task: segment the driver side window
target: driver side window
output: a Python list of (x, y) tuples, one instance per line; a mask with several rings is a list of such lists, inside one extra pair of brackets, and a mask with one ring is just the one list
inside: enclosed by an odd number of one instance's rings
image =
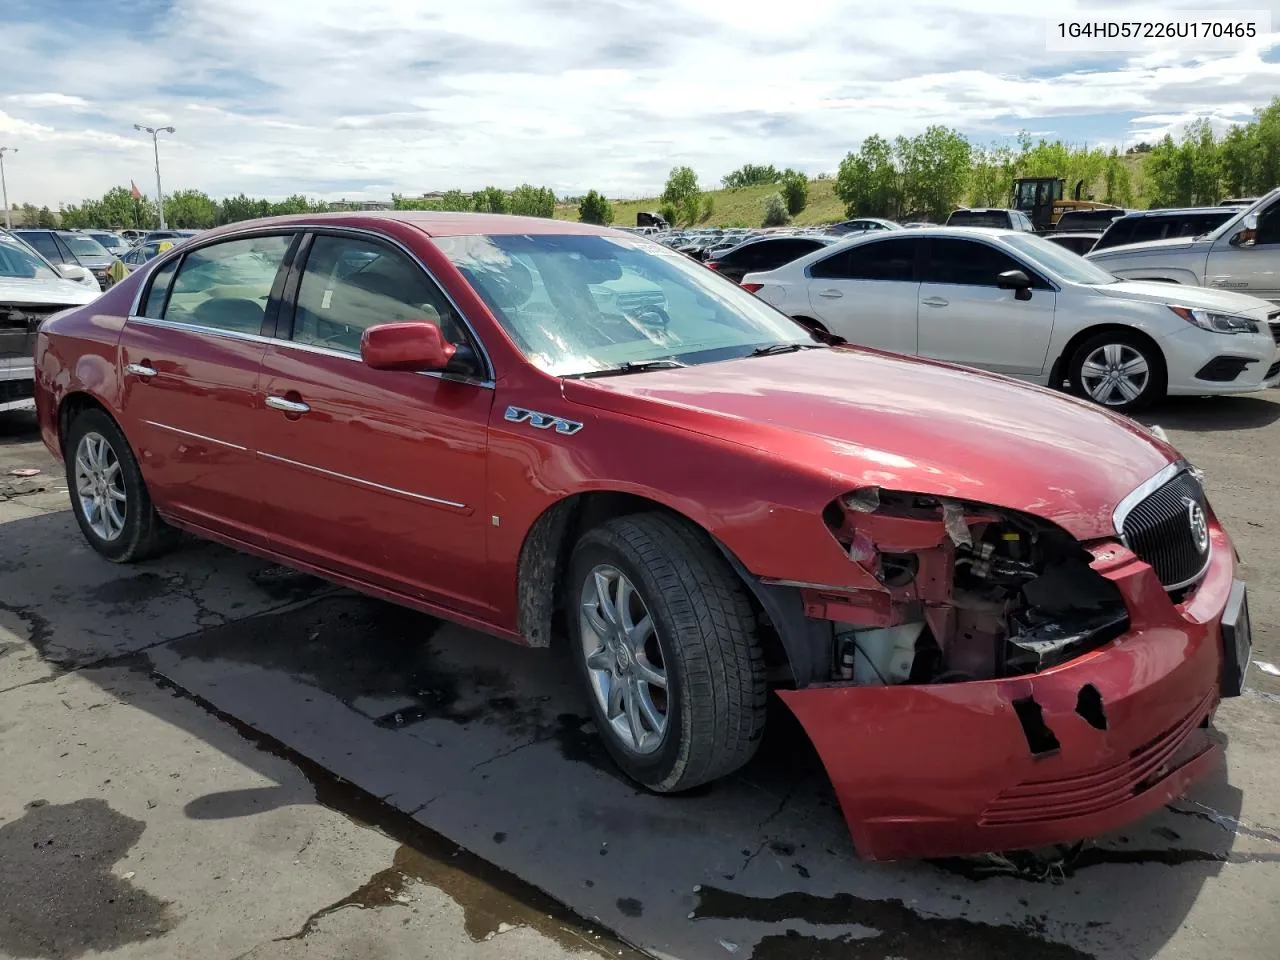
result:
[(401, 252), (367, 239), (339, 236), (317, 235), (312, 242), (298, 290), (291, 339), (295, 342), (359, 355), (361, 337), (368, 327), (395, 322), (429, 322), (441, 327), (446, 339), (458, 343), (460, 327), (449, 302), (424, 271)]

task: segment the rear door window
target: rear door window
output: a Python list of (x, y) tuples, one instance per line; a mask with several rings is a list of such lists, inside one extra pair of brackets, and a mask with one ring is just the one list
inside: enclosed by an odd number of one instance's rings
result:
[(914, 266), (919, 240), (915, 238), (892, 238), (862, 243), (820, 261), (810, 268), (811, 276), (817, 278), (892, 281), (910, 282), (914, 276)]
[(63, 263), (67, 261), (60, 251), (52, 233), (40, 232), (20, 235), (22, 239), (48, 259), (55, 263)]
[(193, 250), (184, 257), (173, 281), (163, 316), (165, 320), (239, 333), (256, 335), (261, 333), (270, 296), (286, 253), (293, 239), (293, 234), (276, 234), (223, 241)]

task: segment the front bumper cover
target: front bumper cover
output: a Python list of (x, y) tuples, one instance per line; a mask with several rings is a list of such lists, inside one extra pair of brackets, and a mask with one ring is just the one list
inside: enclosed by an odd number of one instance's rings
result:
[(1148, 565), (1115, 542), (1095, 550), (1094, 568), (1120, 586), (1130, 613), (1130, 630), (1103, 647), (1040, 674), (978, 682), (913, 686), (818, 685), (780, 693), (811, 739), (831, 779), (859, 854), (871, 860), (949, 856), (1038, 847), (1077, 840), (1121, 827), (1161, 807), (1212, 768), (1221, 749), (1207, 727), (1219, 701), (1224, 657), (1221, 621), (1235, 582), (1234, 550), (1227, 535), (1214, 522), (1212, 559), (1201, 582), (1187, 601), (1176, 606)]

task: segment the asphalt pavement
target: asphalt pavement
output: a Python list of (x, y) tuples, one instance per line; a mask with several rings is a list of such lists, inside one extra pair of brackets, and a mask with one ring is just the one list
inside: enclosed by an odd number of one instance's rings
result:
[[(190, 542), (171, 555), (132, 568), (107, 564), (85, 546), (69, 510), (62, 471), (38, 443), (32, 417), (0, 413), (0, 957), (494, 958), (624, 956), (880, 960), (1274, 958), (1280, 924), (1280, 681), (1255, 663), (1246, 696), (1224, 704), (1216, 723), (1227, 745), (1226, 764), (1188, 796), (1125, 832), (1100, 838), (1070, 855), (871, 865), (858, 861), (817, 758), (783, 707), (772, 703), (765, 745), (746, 770), (688, 797), (654, 798), (623, 779), (601, 749), (562, 652), (521, 649), (209, 544)], [(1280, 526), (1274, 471), (1280, 460), (1280, 396), (1172, 400), (1149, 415), (1207, 475), (1207, 489), (1245, 560), (1259, 664), (1280, 664), (1280, 559), (1270, 545)]]

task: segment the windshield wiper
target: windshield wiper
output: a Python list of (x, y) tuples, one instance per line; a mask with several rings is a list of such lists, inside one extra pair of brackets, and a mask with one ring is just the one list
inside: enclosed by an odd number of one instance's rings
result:
[(797, 352), (804, 349), (819, 348), (822, 344), (792, 342), (788, 343), (781, 342), (754, 348), (747, 356), (752, 357), (765, 356), (786, 353)]
[(566, 378), (583, 379), (635, 373), (658, 369), (684, 368), (688, 365), (673, 358), (662, 358), (653, 360), (639, 361), (627, 361), (615, 367), (566, 375)]

